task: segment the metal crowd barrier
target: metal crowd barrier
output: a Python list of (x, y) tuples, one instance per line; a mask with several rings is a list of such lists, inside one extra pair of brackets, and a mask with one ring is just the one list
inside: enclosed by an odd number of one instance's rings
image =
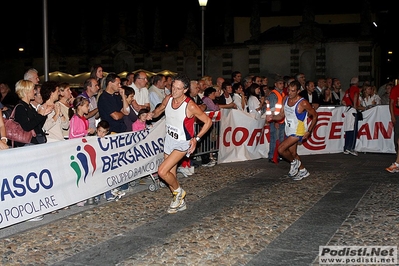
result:
[[(212, 120), (213, 121), (212, 126), (208, 131), (201, 139), (201, 140), (197, 145), (196, 151), (191, 155), (193, 156), (197, 156), (205, 154), (218, 152), (219, 148), (219, 144), (220, 124), (220, 118), (221, 114), (218, 110), (217, 112), (206, 112), (206, 113)], [(201, 124), (196, 123), (195, 126), (195, 132), (197, 133), (199, 132), (201, 128)]]

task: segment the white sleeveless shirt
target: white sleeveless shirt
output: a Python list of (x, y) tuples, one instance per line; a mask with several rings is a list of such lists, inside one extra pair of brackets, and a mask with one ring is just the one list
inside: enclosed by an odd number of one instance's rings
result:
[(284, 103), (285, 125), (285, 132), (287, 136), (299, 136), (299, 137), (303, 136), (306, 132), (306, 124), (307, 112), (305, 109), (302, 113), (298, 113), (298, 111), (297, 107), (299, 103), (303, 100), (305, 100), (303, 98), (299, 99), (293, 106), (288, 106), (288, 97), (287, 97)]
[(165, 116), (166, 132), (168, 136), (177, 141), (185, 141), (189, 140), (194, 137), (194, 117), (188, 119), (186, 109), (190, 98), (188, 97), (184, 100), (178, 108), (174, 109), (172, 106), (173, 97), (170, 97), (166, 106), (165, 111)]

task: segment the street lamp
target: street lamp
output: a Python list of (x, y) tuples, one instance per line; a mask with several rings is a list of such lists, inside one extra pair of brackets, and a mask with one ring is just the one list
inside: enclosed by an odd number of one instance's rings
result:
[(198, 0), (199, 4), (201, 8), (202, 14), (202, 35), (201, 52), (201, 75), (203, 78), (204, 74), (204, 37), (205, 33), (204, 32), (204, 15), (206, 7), (208, 0)]

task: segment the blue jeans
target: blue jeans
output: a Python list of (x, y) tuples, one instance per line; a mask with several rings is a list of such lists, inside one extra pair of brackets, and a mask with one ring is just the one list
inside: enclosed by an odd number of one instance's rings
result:
[(356, 142), (358, 131), (358, 120), (356, 116), (355, 115), (354, 130), (350, 131), (345, 131), (345, 138), (344, 151), (347, 150), (355, 150)]
[(270, 140), (268, 156), (269, 159), (273, 159), (277, 140), (279, 140), (279, 142), (280, 144), (283, 140), (284, 142), (285, 134), (285, 123), (279, 124), (279, 128), (277, 130), (275, 127), (275, 123), (273, 122), (274, 123), (270, 123)]
[[(121, 191), (127, 190), (129, 187), (129, 183), (127, 183), (117, 188), (120, 190)], [(105, 195), (106, 199), (111, 198), (109, 197), (113, 197), (113, 195), (110, 189), (109, 191), (105, 192)]]
[(125, 184), (119, 187), (119, 190), (123, 191), (128, 189), (129, 187), (129, 183), (125, 183)]
[(105, 198), (108, 199), (112, 197), (113, 197), (113, 193), (112, 195), (111, 190), (110, 190), (106, 192), (105, 193)]

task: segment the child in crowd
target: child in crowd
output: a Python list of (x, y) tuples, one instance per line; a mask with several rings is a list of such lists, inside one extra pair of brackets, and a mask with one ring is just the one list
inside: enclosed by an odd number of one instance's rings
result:
[[(89, 134), (95, 133), (96, 129), (94, 128), (89, 128), (89, 121), (83, 116), (89, 112), (89, 100), (82, 96), (78, 96), (80, 97), (75, 98), (73, 102), (73, 107), (75, 112), (70, 121), (69, 139), (80, 138), (87, 136)], [(86, 205), (86, 200), (77, 203), (77, 206), (82, 207)]]
[[(110, 127), (109, 122), (105, 120), (102, 120), (98, 122), (97, 127), (96, 134), (97, 132), (97, 137), (102, 138), (108, 135)], [(105, 192), (104, 196), (107, 201), (117, 200), (126, 194), (123, 192), (117, 189), (113, 189), (106, 192)], [(99, 202), (101, 198), (101, 196), (97, 196), (94, 198), (94, 202), (95, 204)], [(89, 201), (90, 203), (90, 198)]]
[[(110, 126), (107, 120), (100, 120), (102, 121), (98, 122), (97, 127), (96, 134), (97, 132), (97, 137), (102, 138), (106, 136), (109, 132)], [(114, 190), (116, 191), (108, 190), (104, 195), (107, 201), (110, 201), (115, 199), (119, 196), (119, 198), (124, 195), (114, 195), (115, 194), (120, 191)], [(96, 203), (100, 202), (101, 196), (96, 196), (94, 200), (95, 204)]]
[(70, 126), (69, 139), (78, 138), (79, 138), (95, 133), (96, 129), (94, 128), (90, 128), (88, 127), (89, 123), (87, 119), (83, 116), (89, 112), (89, 100), (82, 96), (78, 96), (73, 102), (73, 107), (75, 112), (70, 121)]
[[(139, 131), (146, 129), (147, 125), (147, 115), (149, 112), (149, 110), (145, 108), (141, 108), (143, 109), (140, 109), (137, 115), (137, 119), (138, 118), (135, 122), (132, 123), (132, 132)], [(144, 177), (140, 179), (139, 184), (144, 185), (146, 185), (146, 181)]]
[(138, 118), (132, 125), (132, 131), (140, 131), (146, 129), (147, 125), (147, 115), (149, 112), (149, 110), (145, 108), (141, 109), (140, 109), (137, 116)]
[(108, 121), (104, 120), (102, 120), (97, 124), (97, 128), (96, 132), (98, 137), (101, 138), (105, 137), (109, 132), (110, 125), (109, 125)]

